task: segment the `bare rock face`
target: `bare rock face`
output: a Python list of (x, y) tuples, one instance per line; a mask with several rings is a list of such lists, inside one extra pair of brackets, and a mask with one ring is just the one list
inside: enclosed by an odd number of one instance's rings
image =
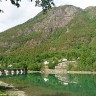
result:
[(5, 46), (10, 47), (11, 46), (12, 47), (18, 45), (17, 43), (11, 42), (0, 42), (0, 46), (7, 47)]
[(38, 31), (44, 30), (42, 31), (46, 32), (51, 32), (55, 31), (56, 28), (64, 27), (66, 25), (72, 20), (77, 12), (81, 10), (75, 7), (70, 5), (71, 6), (65, 6), (53, 9), (47, 13), (49, 15), (41, 22), (37, 23), (33, 26), (33, 30)]

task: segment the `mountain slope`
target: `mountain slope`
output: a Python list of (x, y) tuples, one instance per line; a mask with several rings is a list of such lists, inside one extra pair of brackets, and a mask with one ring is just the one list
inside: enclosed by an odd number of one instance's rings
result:
[[(75, 13), (80, 10), (80, 9), (73, 6), (65, 6), (63, 7), (55, 8), (51, 10), (46, 14), (44, 15), (41, 13), (36, 16), (36, 17), (23, 24), (8, 30), (9, 31), (6, 31), (0, 34), (0, 46), (6, 47), (7, 45), (7, 47), (18, 46), (22, 44), (22, 43), (24, 44), (29, 41), (30, 44), (30, 42), (34, 44), (33, 45), (37, 43), (39, 43), (50, 37), (55, 31), (56, 30), (58, 30), (58, 28), (62, 28), (68, 24), (74, 17)], [(35, 39), (37, 40), (32, 40)]]
[(95, 70), (96, 62), (95, 57), (96, 59), (95, 53), (96, 53), (95, 49), (96, 49), (95, 41), (96, 37), (96, 28), (95, 30), (96, 22), (96, 15), (95, 13), (96, 7), (89, 7), (84, 10), (81, 9), (74, 6), (68, 5), (64, 6), (61, 6), (48, 11), (47, 14), (43, 15), (42, 12), (38, 14), (35, 18), (31, 19), (25, 23), (21, 25), (17, 26), (2, 33), (0, 33), (0, 50), (1, 56), (0, 60), (2, 64), (12, 64), (16, 67), (17, 66), (21, 67), (27, 65), (32, 69), (32, 68), (36, 67), (35, 70), (39, 70), (40, 67), (41, 69), (42, 62), (47, 59), (48, 60), (51, 62), (53, 60), (57, 62), (59, 58), (60, 59), (65, 57), (69, 60), (77, 60), (78, 57), (80, 57), (80, 60), (78, 61), (78, 65), (76, 69), (73, 70)]

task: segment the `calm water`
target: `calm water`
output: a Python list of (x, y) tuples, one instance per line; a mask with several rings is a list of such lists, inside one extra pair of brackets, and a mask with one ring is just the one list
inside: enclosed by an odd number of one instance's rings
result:
[(10, 84), (12, 84), (18, 88), (19, 89), (25, 91), (28, 96), (96, 96), (96, 75), (75, 75), (77, 74), (73, 75), (68, 74), (62, 75), (54, 75), (50, 74), (52, 75), (39, 74), (35, 73), (35, 74), (22, 75), (18, 76), (0, 77), (0, 81), (1, 80)]

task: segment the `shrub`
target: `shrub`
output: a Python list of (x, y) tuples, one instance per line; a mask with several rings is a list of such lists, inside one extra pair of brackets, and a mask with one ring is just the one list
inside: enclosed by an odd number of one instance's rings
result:
[(40, 63), (32, 63), (34, 64), (30, 64), (28, 67), (29, 70), (38, 71), (40, 71), (42, 69), (43, 65)]
[(55, 66), (58, 64), (54, 63), (49, 63), (48, 66), (49, 69), (55, 69)]

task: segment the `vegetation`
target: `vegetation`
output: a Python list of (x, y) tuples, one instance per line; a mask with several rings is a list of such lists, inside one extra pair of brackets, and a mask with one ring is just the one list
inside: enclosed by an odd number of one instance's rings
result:
[(41, 70), (43, 67), (44, 61), (46, 60), (50, 62), (49, 64), (49, 68), (54, 68), (55, 65), (58, 64), (58, 61), (63, 58), (67, 58), (69, 60), (77, 60), (77, 63), (78, 61), (77, 67), (68, 66), (71, 67), (68, 69), (73, 70), (83, 70), (96, 71), (96, 41), (95, 43), (96, 35), (96, 28), (95, 30), (96, 22), (96, 17), (94, 12), (96, 8), (96, 7), (91, 7), (93, 8), (89, 10), (89, 9), (82, 10), (77, 8), (78, 11), (76, 13), (74, 17), (69, 23), (64, 26), (59, 27), (55, 25), (52, 22), (53, 26), (52, 24), (53, 28), (48, 25), (52, 23), (46, 23), (46, 19), (49, 22), (48, 20), (53, 16), (52, 19), (54, 17), (53, 13), (54, 14), (60, 19), (61, 18), (63, 18), (61, 14), (59, 17), (57, 11), (63, 9), (71, 7), (73, 6), (63, 6), (65, 7), (54, 8), (51, 10), (49, 10), (47, 14), (43, 15), (40, 13), (34, 18), (23, 24), (10, 29), (4, 32), (0, 33), (0, 64), (2, 65), (1, 68), (8, 68), (8, 65), (12, 64), (14, 68), (23, 67), (27, 65), (29, 69), (36, 70)]
[[(35, 0), (35, 6), (42, 7), (43, 11), (45, 12), (49, 9), (50, 9), (55, 5), (53, 1), (54, 0)], [(10, 0), (11, 4), (16, 5), (14, 6), (20, 7), (20, 4), (21, 0)], [(0, 9), (0, 12), (4, 12), (4, 11)], [(29, 0), (32, 2), (34, 0)], [(3, 0), (0, 0), (1, 1)], [(8, 0), (6, 0), (6, 1), (7, 1)], [(23, 1), (22, 0), (22, 2), (23, 2)]]

